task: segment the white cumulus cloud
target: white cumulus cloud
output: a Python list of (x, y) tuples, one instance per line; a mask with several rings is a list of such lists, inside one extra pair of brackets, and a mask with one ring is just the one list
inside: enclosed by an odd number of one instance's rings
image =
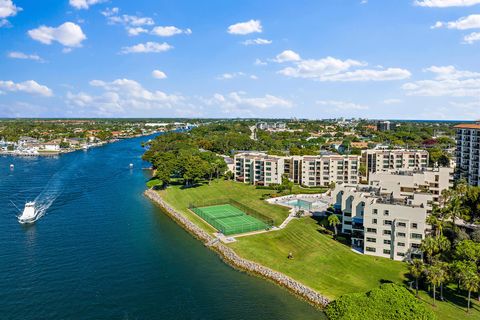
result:
[(87, 9), (91, 6), (99, 3), (106, 2), (106, 0), (69, 0), (69, 4), (73, 7), (78, 10), (81, 9)]
[(16, 6), (13, 2), (12, 0), (0, 0), (0, 27), (6, 26), (9, 25), (9, 21), (5, 18), (14, 17), (18, 12), (22, 10), (21, 8)]
[(320, 81), (376, 81), (399, 80), (408, 78), (412, 75), (408, 70), (397, 68), (386, 68), (367, 69), (368, 63), (350, 59), (343, 60), (332, 57), (328, 57), (316, 60), (314, 59), (301, 59), (297, 53), (284, 51), (273, 60), (277, 62), (291, 62), (292, 66), (287, 67), (277, 72), (287, 77), (300, 78), (305, 78)]
[(33, 80), (30, 80), (22, 82), (16, 83), (12, 81), (4, 81), (0, 80), (0, 90), (8, 91), (13, 92), (23, 92), (31, 94), (34, 94), (42, 96), (47, 97), (53, 96), (53, 91), (45, 85), (42, 85)]
[(272, 40), (265, 39), (259, 38), (255, 38), (257, 39), (249, 39), (242, 42), (242, 44), (247, 45), (245, 46), (256, 45), (267, 45), (272, 43)]
[(7, 56), (10, 58), (15, 59), (32, 60), (40, 62), (42, 62), (44, 61), (41, 57), (36, 54), (26, 54), (22, 52), (14, 51), (10, 52), (9, 52)]
[(66, 22), (61, 25), (57, 27), (40, 26), (40, 27), (28, 31), (28, 34), (31, 38), (44, 44), (50, 45), (54, 41), (58, 42), (64, 46), (69, 47), (80, 47), (82, 43), (87, 37), (83, 32), (80, 26), (74, 23), (70, 22)]
[(291, 50), (285, 50), (276, 56), (275, 61), (280, 63), (293, 61), (297, 61), (301, 60), (300, 55), (297, 53)]
[(480, 32), (474, 32), (469, 34), (465, 36), (464, 37), (464, 43), (468, 44), (472, 44), (478, 41), (480, 41)]
[(154, 35), (164, 37), (170, 37), (179, 34), (185, 34), (189, 35), (193, 32), (189, 29), (180, 29), (174, 26), (157, 26), (152, 29), (151, 33)]
[(157, 79), (163, 79), (167, 78), (167, 76), (163, 71), (157, 70), (153, 70), (152, 72), (152, 76)]
[(260, 33), (262, 32), (262, 28), (261, 21), (259, 20), (253, 20), (253, 19), (246, 22), (242, 22), (234, 24), (229, 26), (227, 32), (231, 34), (240, 35), (246, 35), (252, 33)]
[(440, 28), (444, 27), (450, 29), (464, 30), (471, 29), (475, 29), (480, 28), (480, 14), (473, 14), (468, 16), (459, 19), (455, 21), (445, 22), (438, 21), (432, 28)]
[(127, 27), (126, 29), (129, 36), (136, 36), (143, 33), (147, 33), (148, 31), (147, 29), (140, 27)]
[(97, 95), (92, 95), (84, 92), (74, 93), (69, 92), (66, 97), (67, 104), (73, 107), (88, 108), (88, 113), (106, 116), (127, 114), (131, 115), (146, 114), (158, 114), (159, 111), (171, 109), (181, 105), (186, 98), (180, 95), (168, 94), (159, 90), (153, 91), (144, 88), (141, 84), (136, 81), (128, 79), (117, 79), (111, 82), (107, 82), (100, 80), (94, 80), (90, 81), (90, 85), (104, 91)]
[(434, 74), (433, 79), (415, 81), (404, 84), (402, 87), (408, 95), (417, 96), (430, 96), (471, 97), (480, 98), (480, 72), (466, 71), (459, 70), (452, 66), (433, 66), (425, 69), (425, 72), (429, 72)]
[(259, 110), (268, 110), (274, 108), (289, 108), (293, 106), (293, 102), (289, 100), (269, 94), (259, 97), (248, 97), (246, 93), (241, 91), (235, 91), (225, 95), (217, 93), (211, 98), (201, 100), (208, 106), (217, 106), (221, 108), (222, 112), (231, 116), (255, 116)]
[(164, 52), (173, 49), (173, 46), (172, 46), (167, 43), (149, 42), (145, 42), (147, 43), (141, 43), (131, 46), (123, 47), (120, 53), (124, 54), (137, 53), (155, 53)]
[(435, 7), (439, 8), (452, 7), (465, 7), (480, 4), (480, 0), (415, 0), (414, 4), (418, 6), (427, 7)]

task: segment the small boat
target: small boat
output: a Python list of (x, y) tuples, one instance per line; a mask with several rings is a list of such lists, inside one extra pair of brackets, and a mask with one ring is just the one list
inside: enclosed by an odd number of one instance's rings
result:
[(13, 170), (14, 169), (14, 165), (12, 164), (10, 164), (10, 169)]
[(29, 224), (35, 222), (38, 216), (38, 212), (35, 208), (35, 202), (27, 202), (23, 211), (21, 215), (19, 216), (18, 221), (22, 224)]
[(133, 163), (130, 163), (129, 166), (131, 168), (133, 168), (134, 164), (133, 166)]

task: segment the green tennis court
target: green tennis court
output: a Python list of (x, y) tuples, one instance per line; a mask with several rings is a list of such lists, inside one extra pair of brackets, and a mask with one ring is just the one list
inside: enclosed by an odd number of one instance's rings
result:
[(204, 207), (192, 207), (191, 210), (219, 231), (226, 235), (236, 234), (260, 230), (268, 228), (267, 224), (252, 216), (246, 214), (246, 213), (232, 205), (228, 204), (221, 205), (217, 205)]

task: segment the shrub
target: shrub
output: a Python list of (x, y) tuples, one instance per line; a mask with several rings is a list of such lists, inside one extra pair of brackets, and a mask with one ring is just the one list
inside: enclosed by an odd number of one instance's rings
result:
[(480, 243), (480, 229), (476, 229), (471, 235), (471, 239), (475, 242)]
[(391, 283), (387, 283), (364, 294), (360, 293), (347, 294), (330, 303), (326, 309), (326, 314), (330, 320), (362, 320), (366, 319), (387, 320), (408, 320), (413, 319), (430, 320), (437, 319), (434, 313), (425, 306), (424, 303), (417, 299), (404, 287)]

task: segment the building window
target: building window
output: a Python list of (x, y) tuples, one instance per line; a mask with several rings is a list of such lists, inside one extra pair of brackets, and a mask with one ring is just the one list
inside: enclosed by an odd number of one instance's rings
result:
[(389, 245), (391, 245), (391, 240), (384, 240), (384, 242), (383, 240), (384, 244)]
[(377, 229), (373, 228), (367, 228), (367, 232), (370, 233), (375, 233), (376, 234), (377, 233)]
[(383, 235), (391, 235), (391, 230), (383, 230)]
[(402, 238), (406, 237), (406, 234), (402, 232), (398, 232), (397, 235), (399, 237), (404, 237)]
[(419, 249), (421, 245), (420, 244), (412, 243), (411, 247), (415, 249)]
[(367, 237), (366, 240), (368, 242), (376, 243), (376, 238), (373, 238)]
[(413, 229), (417, 229), (418, 228), (418, 224), (416, 223), (411, 223), (411, 228)]
[(377, 224), (377, 219), (372, 219), (372, 224)]
[(401, 242), (399, 242), (396, 244), (400, 247), (405, 247), (405, 243)]
[(399, 227), (406, 227), (406, 223), (402, 222), (398, 222), (397, 225)]
[(373, 214), (376, 215), (378, 214), (378, 210), (377, 209), (373, 209)]
[(401, 252), (397, 252), (397, 256), (404, 257), (405, 255), (405, 253)]
[(384, 214), (385, 216), (389, 216), (389, 210), (384, 210)]
[(372, 247), (366, 247), (366, 251), (371, 252), (376, 252), (376, 249)]
[(384, 225), (392, 225), (392, 221), (390, 220), (384, 220)]
[(412, 233), (411, 234), (411, 238), (414, 239), (421, 239), (423, 238), (422, 234)]
[(385, 254), (389, 254), (392, 252), (390, 250), (386, 249), (384, 249), (383, 252)]

